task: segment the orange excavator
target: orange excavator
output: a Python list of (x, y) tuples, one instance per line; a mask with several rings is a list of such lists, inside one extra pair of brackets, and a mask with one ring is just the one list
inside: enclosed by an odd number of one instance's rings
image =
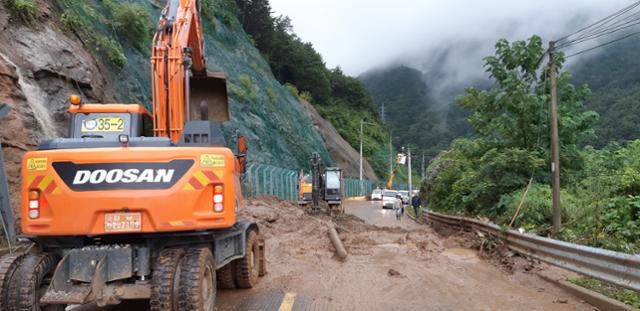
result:
[(18, 239), (29, 246), (0, 258), (0, 310), (64, 310), (65, 306), (95, 303), (99, 306), (113, 305), (129, 299), (149, 299), (151, 310), (215, 310), (216, 288), (251, 288), (265, 272), (264, 243), (256, 223), (239, 220), (237, 214), (243, 203), (239, 176), (244, 172), (247, 148), (245, 137), (236, 134), (233, 149), (228, 148), (219, 123), (229, 120), (225, 75), (208, 73), (206, 69), (198, 0), (169, 0), (161, 15), (153, 40), (151, 62), (153, 112), (134, 104), (85, 104), (79, 96), (70, 96), (70, 137), (43, 141), (36, 150), (25, 154), (22, 165), (21, 235)]

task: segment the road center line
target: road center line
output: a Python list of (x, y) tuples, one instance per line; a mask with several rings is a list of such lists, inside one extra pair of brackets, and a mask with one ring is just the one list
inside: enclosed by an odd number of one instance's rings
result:
[(295, 301), (296, 293), (293, 293), (289, 292), (284, 295), (282, 302), (278, 311), (291, 311), (293, 307)]

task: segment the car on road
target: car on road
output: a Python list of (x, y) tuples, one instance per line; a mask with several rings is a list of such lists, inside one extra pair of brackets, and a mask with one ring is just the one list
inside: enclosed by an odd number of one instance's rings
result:
[(383, 195), (383, 191), (379, 189), (376, 189), (372, 191), (371, 198), (372, 201), (378, 201), (382, 200)]
[(382, 196), (382, 208), (384, 209), (388, 208), (393, 209), (396, 197), (396, 196), (398, 192), (393, 190), (384, 190)]
[(411, 199), (409, 195), (409, 191), (399, 191), (397, 192), (401, 195), (402, 203), (405, 204), (409, 204)]

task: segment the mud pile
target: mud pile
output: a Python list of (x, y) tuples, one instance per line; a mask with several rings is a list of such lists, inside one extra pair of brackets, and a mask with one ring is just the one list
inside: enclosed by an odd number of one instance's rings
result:
[(367, 256), (372, 254), (374, 246), (390, 247), (403, 246), (409, 254), (424, 258), (430, 258), (429, 254), (442, 252), (442, 247), (427, 233), (431, 229), (413, 230), (409, 231), (401, 228), (393, 227), (379, 227), (368, 224), (356, 216), (343, 214), (331, 217), (323, 213), (312, 215), (306, 210), (292, 203), (283, 201), (268, 197), (264, 197), (257, 199), (252, 199), (247, 202), (247, 207), (240, 212), (240, 217), (256, 221), (259, 225), (262, 233), (268, 241), (268, 246), (275, 247), (268, 252), (273, 255), (272, 259), (283, 259), (289, 256), (308, 256), (325, 259), (333, 258), (334, 249), (327, 235), (327, 225), (334, 225), (350, 255), (361, 256)]
[[(500, 265), (489, 264), (476, 250), (482, 247), (494, 247), (473, 232), (451, 232), (441, 235), (428, 226), (418, 225), (410, 221), (399, 221), (371, 202), (347, 202), (347, 212), (354, 213), (359, 210), (358, 216), (367, 221), (348, 214), (330, 217), (324, 214), (311, 215), (296, 205), (270, 198), (248, 200), (240, 217), (257, 221), (266, 239), (267, 274), (253, 291), (239, 293), (231, 292), (221, 293), (239, 302), (288, 293), (296, 293), (296, 303), (308, 304), (308, 310), (499, 310), (592, 310), (592, 308), (572, 299), (530, 273), (521, 273), (521, 269), (513, 269), (514, 273), (505, 273)], [(334, 224), (349, 255), (344, 261), (338, 260), (327, 232), (329, 223)], [(568, 301), (561, 305), (555, 301)]]

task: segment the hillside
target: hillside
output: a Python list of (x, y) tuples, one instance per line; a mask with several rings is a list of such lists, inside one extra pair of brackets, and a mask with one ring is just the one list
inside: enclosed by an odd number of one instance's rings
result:
[[(151, 35), (161, 9), (154, 1), (121, 1), (39, 0), (35, 6), (17, 9), (3, 2), (0, 11), (0, 100), (10, 105), (13, 111), (0, 130), (13, 195), (18, 191), (20, 161), (23, 153), (35, 147), (41, 139), (66, 135), (68, 130), (67, 97), (71, 93), (81, 94), (86, 102), (110, 102), (141, 103), (150, 106), (150, 73), (149, 55)], [(330, 153), (323, 138), (297, 97), (274, 78), (269, 66), (240, 25), (234, 14), (225, 10), (224, 2), (204, 1), (203, 19), (207, 58), (210, 71), (222, 71), (227, 74), (230, 100), (231, 120), (222, 127), (228, 142), (237, 129), (248, 138), (249, 151), (249, 163), (262, 163), (294, 169), (307, 167), (311, 152), (319, 152), (327, 164), (333, 164), (332, 157), (341, 157), (340, 153), (353, 154), (356, 150), (336, 148)], [(357, 169), (357, 163), (342, 163), (350, 166), (349, 171)]]
[[(44, 137), (65, 135), (68, 120), (66, 114), (66, 97), (71, 93), (82, 93), (87, 101), (104, 102), (138, 102), (149, 106), (150, 97), (149, 64), (148, 59), (151, 30), (161, 9), (147, 1), (134, 1), (147, 17), (143, 22), (147, 31), (141, 41), (134, 41), (124, 33), (111, 30), (117, 22), (117, 12), (126, 1), (40, 1), (37, 14), (38, 25), (18, 23), (6, 10), (1, 11), (2, 42), (0, 48), (4, 56), (0, 61), (10, 72), (3, 71), (8, 78), (4, 100), (17, 107), (26, 124), (38, 126), (25, 126), (32, 141), (25, 141), (25, 145), (32, 145)], [(235, 17), (220, 7), (215, 15), (204, 13), (204, 30), (209, 70), (226, 72), (228, 77), (232, 120), (223, 127), (228, 139), (237, 130), (249, 137), (249, 161), (287, 167), (305, 167), (310, 154), (315, 151), (320, 152), (326, 162), (331, 163), (331, 157), (322, 139), (296, 97), (274, 78), (268, 65), (243, 31)], [(38, 96), (44, 97), (41, 101), (42, 107), (35, 107)], [(14, 71), (22, 72), (22, 77)]]
[(573, 72), (573, 80), (576, 85), (587, 84), (592, 92), (592, 96), (587, 102), (586, 107), (600, 113), (600, 119), (595, 125), (596, 138), (591, 142), (600, 148), (612, 141), (625, 141), (640, 138), (640, 106), (638, 102), (640, 95), (640, 60), (637, 56), (637, 52), (640, 47), (640, 39), (633, 37), (587, 55), (568, 68)]
[(445, 149), (454, 138), (464, 136), (471, 131), (466, 119), (468, 114), (461, 108), (453, 104), (455, 95), (451, 94), (447, 101), (443, 101), (440, 96), (434, 96), (428, 82), (428, 74), (406, 66), (395, 66), (366, 73), (359, 77), (365, 84), (371, 93), (377, 105), (381, 110), (383, 103), (385, 108), (385, 125), (389, 127), (394, 137), (393, 143), (396, 147), (405, 146), (412, 146), (418, 150), (414, 154), (424, 153), (427, 158), (434, 157), (441, 150)]
[[(455, 104), (455, 97), (464, 93), (464, 87), (477, 86), (483, 89), (490, 87), (487, 80), (467, 81), (457, 85), (450, 85), (442, 92), (438, 79), (446, 79), (446, 69), (436, 66), (426, 73), (406, 66), (391, 66), (386, 68), (367, 72), (360, 77), (372, 94), (378, 108), (384, 103), (386, 112), (386, 124), (397, 139), (393, 141), (396, 146), (414, 144), (430, 158), (446, 148), (454, 138), (470, 135), (471, 130), (467, 121), (468, 113)], [(622, 142), (640, 138), (640, 106), (636, 103), (640, 95), (640, 61), (634, 54), (640, 47), (640, 38), (630, 38), (614, 45), (606, 47), (569, 64), (568, 69), (572, 74), (572, 80), (575, 85), (587, 84), (593, 93), (584, 106), (599, 113), (600, 117), (594, 126), (595, 137), (585, 142), (601, 148), (612, 142)], [(433, 85), (437, 90), (429, 88)]]

